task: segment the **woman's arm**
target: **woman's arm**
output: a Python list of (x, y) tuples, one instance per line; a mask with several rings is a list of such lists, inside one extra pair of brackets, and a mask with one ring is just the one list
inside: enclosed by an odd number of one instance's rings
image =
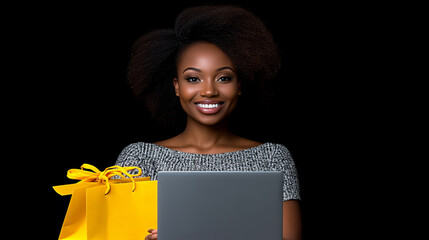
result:
[(302, 238), (302, 230), (301, 213), (299, 203), (299, 201), (295, 200), (290, 200), (288, 201), (284, 201), (283, 204), (283, 240), (301, 240)]

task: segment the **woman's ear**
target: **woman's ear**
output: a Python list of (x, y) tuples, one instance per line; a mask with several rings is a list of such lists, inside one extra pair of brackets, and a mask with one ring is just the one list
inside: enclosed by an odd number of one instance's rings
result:
[(173, 82), (175, 90), (176, 97), (177, 96), (179, 96), (179, 88), (178, 79), (177, 78), (173, 78)]

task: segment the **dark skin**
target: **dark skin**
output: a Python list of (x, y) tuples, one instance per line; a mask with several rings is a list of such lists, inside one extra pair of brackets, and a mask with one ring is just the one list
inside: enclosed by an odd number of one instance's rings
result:
[[(187, 124), (185, 130), (180, 134), (167, 140), (156, 142), (155, 144), (179, 151), (191, 153), (210, 154), (230, 152), (242, 150), (257, 146), (262, 143), (235, 135), (228, 129), (227, 118), (234, 109), (241, 93), (239, 80), (232, 60), (214, 44), (203, 42), (198, 42), (190, 45), (182, 52), (177, 65), (177, 78), (173, 79), (176, 94), (179, 98), (183, 109), (187, 115)], [(283, 202), (283, 239), (301, 239), (301, 215), (298, 201), (291, 200)], [(145, 240), (157, 239), (157, 229), (151, 229)]]

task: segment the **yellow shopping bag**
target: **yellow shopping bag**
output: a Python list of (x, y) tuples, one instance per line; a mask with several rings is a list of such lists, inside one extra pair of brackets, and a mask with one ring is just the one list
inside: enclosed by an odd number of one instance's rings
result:
[[(67, 174), (68, 178), (81, 180), (80, 182), (73, 184), (54, 186), (54, 190), (61, 195), (65, 195), (72, 194), (68, 209), (60, 233), (59, 239), (65, 239), (69, 240), (74, 239), (84, 240), (101, 239), (110, 240), (127, 239), (143, 239), (148, 234), (147, 229), (157, 229), (157, 181), (150, 181), (149, 177), (139, 178), (133, 178), (141, 175), (141, 169), (137, 167), (123, 167), (115, 166), (107, 168), (102, 172), (92, 165), (87, 164), (83, 164), (81, 169), (70, 169)], [(133, 169), (139, 169), (138, 173), (133, 175), (126, 172)], [(123, 179), (109, 179), (117, 174)], [(123, 178), (127, 176), (130, 178)]]

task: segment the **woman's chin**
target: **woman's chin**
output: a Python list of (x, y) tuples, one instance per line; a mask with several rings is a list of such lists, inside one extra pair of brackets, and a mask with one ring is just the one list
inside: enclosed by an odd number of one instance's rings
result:
[(194, 120), (198, 121), (197, 122), (203, 125), (209, 126), (213, 126), (217, 125), (222, 122), (223, 122), (224, 119), (223, 118), (209, 117), (202, 117)]

